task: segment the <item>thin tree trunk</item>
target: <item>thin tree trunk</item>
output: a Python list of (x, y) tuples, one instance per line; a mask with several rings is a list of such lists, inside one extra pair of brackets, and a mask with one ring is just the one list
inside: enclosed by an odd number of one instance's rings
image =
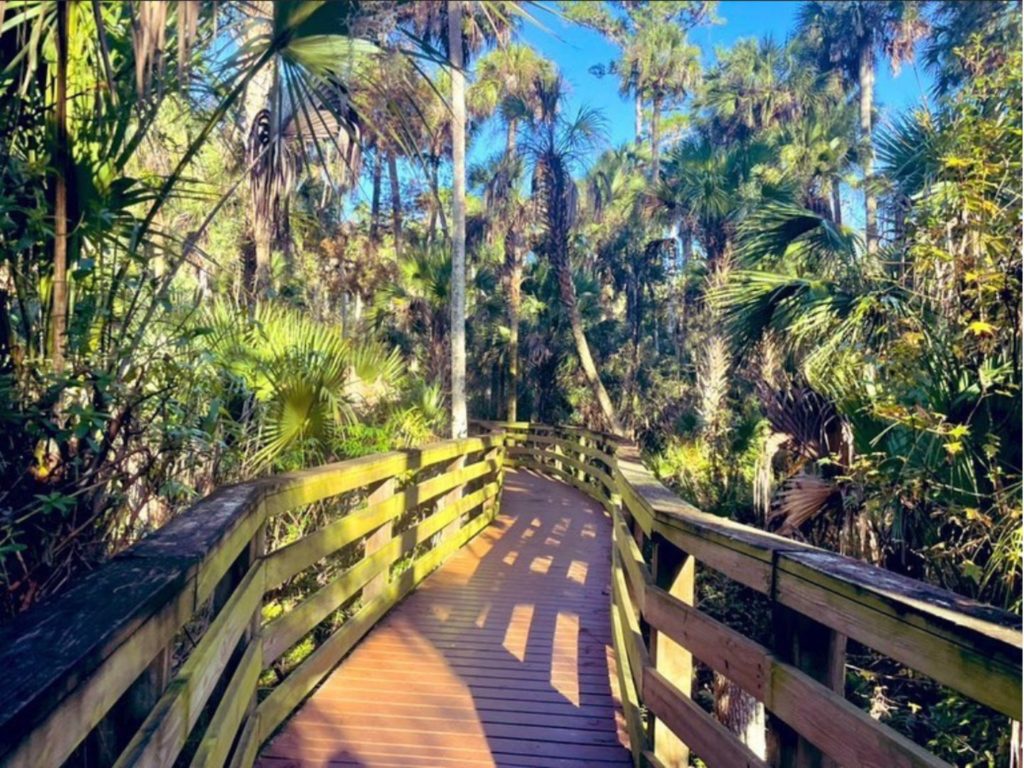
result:
[(448, 0), (448, 34), (452, 89), (453, 219), (451, 289), (451, 358), (452, 438), (462, 438), (468, 434), (465, 385), (466, 367), (465, 334), (466, 290), (465, 238), (466, 234), (465, 207), (465, 135), (466, 123), (465, 100), (465, 78), (463, 70), (462, 29), (462, 0)]
[(585, 335), (567, 253), (561, 253), (557, 259), (557, 268), (561, 301), (569, 317), (572, 335), (581, 366), (598, 402), (603, 415), (611, 431), (618, 435), (623, 435), (624, 431), (608, 394), (600, 378)]
[(67, 283), (68, 221), (68, 184), (70, 165), (69, 160), (67, 126), (67, 91), (68, 25), (69, 3), (63, 0), (57, 4), (57, 64), (55, 121), (56, 139), (55, 144), (57, 173), (55, 177), (53, 278), (50, 326), (52, 359), (55, 370), (60, 371), (64, 368), (68, 304)]
[(840, 183), (838, 179), (833, 179), (831, 183), (831, 191), (833, 211), (833, 219), (837, 226), (842, 226), (843, 221), (842, 219), (841, 196)]
[(377, 149), (372, 176), (372, 188), (369, 235), (372, 246), (376, 251), (375, 247), (379, 241), (379, 224), (382, 180), (383, 166), (383, 155), (380, 149)]
[(865, 236), (868, 254), (876, 254), (879, 244), (877, 222), (877, 199), (873, 187), (873, 163), (874, 157), (872, 139), (872, 115), (874, 87), (875, 83), (874, 52), (872, 45), (863, 45), (859, 60), (859, 72), (861, 148), (862, 166), (864, 178), (865, 213)]
[(519, 356), (518, 352), (523, 264), (517, 245), (511, 245), (511, 265), (509, 277), (509, 303), (508, 307), (509, 323), (508, 378), (505, 389), (506, 401), (506, 419), (513, 422), (517, 420), (517, 393), (519, 373)]
[(642, 139), (643, 129), (643, 103), (641, 94), (638, 89), (634, 98), (634, 111), (635, 133), (635, 142), (639, 145)]
[(658, 183), (660, 176), (660, 121), (662, 101), (661, 96), (656, 96), (653, 101), (652, 106), (651, 133), (652, 171), (652, 180), (654, 184)]
[(388, 154), (388, 165), (391, 190), (392, 226), (392, 231), (396, 256), (401, 256), (402, 218), (401, 193), (398, 175), (396, 155), (392, 152)]

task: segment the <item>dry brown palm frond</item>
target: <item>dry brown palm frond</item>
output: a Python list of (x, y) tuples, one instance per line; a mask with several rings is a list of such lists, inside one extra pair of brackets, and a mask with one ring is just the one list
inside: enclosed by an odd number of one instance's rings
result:
[(755, 461), (753, 490), (754, 506), (768, 518), (771, 511), (772, 497), (774, 489), (774, 477), (773, 464), (775, 457), (779, 451), (789, 440), (789, 436), (779, 432), (770, 432), (765, 439), (760, 453)]
[(777, 527), (778, 534), (786, 536), (794, 534), (803, 524), (823, 511), (831, 504), (839, 499), (840, 491), (835, 484), (821, 477), (804, 473), (800, 473), (786, 480), (773, 502), (768, 521), (770, 527)]
[(777, 388), (763, 381), (758, 384), (758, 391), (766, 416), (774, 431), (790, 435), (793, 450), (805, 460), (816, 461), (832, 457), (845, 467), (852, 461), (853, 453), (852, 435), (849, 426), (839, 413), (832, 401), (809, 387), (789, 384)]
[(140, 94), (147, 94), (150, 80), (162, 70), (162, 59), (165, 42), (169, 2), (136, 2), (136, 13), (133, 23), (132, 38), (135, 57), (135, 67), (137, 87)]

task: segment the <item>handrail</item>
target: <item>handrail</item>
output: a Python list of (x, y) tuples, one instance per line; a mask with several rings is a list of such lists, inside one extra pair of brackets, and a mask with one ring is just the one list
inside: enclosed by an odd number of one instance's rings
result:
[[(70, 592), (34, 607), (0, 633), (0, 666), (5, 672), (0, 691), (0, 765), (37, 768), (73, 763), (95, 765), (170, 765), (188, 760), (192, 766), (251, 766), (258, 749), (324, 676), (397, 601), (494, 518), (503, 481), (504, 436), (483, 436), (376, 455), (220, 489), (83, 580)], [(346, 506), (346, 513), (296, 541), (267, 553), (264, 533), (266, 522), (283, 513), (328, 500)], [(316, 565), (347, 555), (348, 560), (335, 563), (331, 580), (279, 617), (264, 621), (263, 605), (279, 586)], [(257, 693), (261, 674), (312, 632), (321, 642), (260, 701)]]
[[(479, 431), (507, 435), (507, 465), (531, 468), (561, 478), (605, 505), (613, 523), (612, 623), (621, 694), (635, 765), (684, 765), (690, 748), (709, 766), (767, 765), (763, 760), (689, 698), (694, 656), (765, 705), (775, 731), (773, 765), (822, 765), (823, 756), (845, 766), (939, 766), (947, 763), (848, 702), (842, 694), (847, 636), (1015, 720), (1021, 716), (1021, 620), (1017, 616), (873, 566), (700, 511), (678, 498), (645, 468), (635, 447), (614, 436), (577, 428), (568, 429), (528, 423), (477, 422)], [(768, 649), (695, 608), (695, 560), (764, 595), (770, 603), (774, 638)]]

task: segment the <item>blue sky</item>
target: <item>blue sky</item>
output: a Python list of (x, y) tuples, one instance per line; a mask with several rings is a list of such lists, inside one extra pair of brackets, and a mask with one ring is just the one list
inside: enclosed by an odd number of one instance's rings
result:
[[(547, 30), (527, 25), (523, 32), (523, 39), (558, 64), (563, 74), (572, 87), (570, 112), (583, 105), (601, 109), (608, 124), (609, 140), (613, 146), (633, 138), (633, 106), (618, 96), (616, 78), (599, 79), (588, 71), (593, 64), (605, 63), (617, 57), (617, 49), (595, 32), (565, 22), (552, 14), (534, 13)], [(691, 38), (703, 51), (705, 65), (713, 64), (715, 47), (728, 47), (741, 38), (771, 36), (782, 43), (793, 31), (800, 2), (755, 0), (725, 0), (718, 5), (720, 24), (696, 29)], [(893, 77), (886, 63), (880, 62), (876, 98), (883, 122), (887, 116), (919, 104), (930, 83), (927, 72), (906, 65), (899, 76)]]

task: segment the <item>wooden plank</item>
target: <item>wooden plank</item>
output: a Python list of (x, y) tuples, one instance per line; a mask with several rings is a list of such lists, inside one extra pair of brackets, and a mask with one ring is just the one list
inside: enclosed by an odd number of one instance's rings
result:
[(639, 625), (637, 611), (629, 595), (621, 562), (617, 552), (613, 552), (612, 561), (612, 581), (613, 605), (620, 617), (629, 665), (634, 674), (634, 683), (641, 701), (643, 698), (643, 670), (652, 663)]
[(638, 545), (635, 540), (630, 534), (619, 510), (613, 507), (609, 510), (612, 517), (613, 535), (613, 541), (618, 551), (620, 561), (623, 565), (628, 579), (630, 595), (639, 612), (644, 615), (644, 603), (648, 587), (653, 585), (653, 577), (648, 569)]
[(1020, 618), (887, 571), (824, 552), (788, 554), (780, 559), (777, 581), (777, 599), (782, 603), (829, 626), (1015, 719), (1021, 712), (1021, 647)]
[(351, 513), (267, 555), (267, 591), (277, 588), (285, 581), (326, 557), (394, 519), (405, 509), (405, 498), (401, 495), (394, 495), (382, 501)]
[[(846, 636), (776, 603), (772, 603), (772, 647), (780, 660), (789, 664), (827, 689), (842, 695), (845, 689)], [(768, 724), (775, 736), (767, 741), (776, 745), (780, 765), (786, 768), (838, 768), (835, 764), (822, 753), (813, 742), (802, 736), (800, 731), (776, 719)]]
[(950, 768), (948, 764), (873, 718), (838, 694), (792, 666), (773, 659), (771, 674), (771, 685), (766, 707), (841, 765), (862, 768)]
[(369, 557), (363, 559), (293, 608), (265, 625), (261, 633), (264, 663), (268, 666), (354, 595), (367, 583), (376, 576), (387, 571), (402, 550), (402, 540), (393, 538), (387, 546), (379, 550)]
[(590, 464), (585, 463), (569, 455), (554, 453), (550, 451), (534, 449), (527, 447), (510, 447), (509, 451), (510, 455), (519, 456), (529, 456), (535, 459), (549, 459), (566, 464), (585, 474), (597, 484), (606, 487), (613, 487), (614, 482), (608, 474)]
[[(8, 718), (0, 732), (5, 743), (13, 748), (2, 760), (4, 766), (31, 768), (63, 764), (86, 736), (172, 640), (175, 634), (191, 615), (194, 608), (192, 590), (182, 589), (179, 572), (169, 563), (153, 570), (153, 560), (123, 562), (126, 567), (108, 568), (101, 579), (92, 579), (91, 586), (111, 580), (108, 592), (112, 606), (110, 614), (114, 621), (137, 615), (137, 611), (158, 597), (166, 602), (143, 622), (131, 621), (132, 631), (115, 650), (109, 651), (102, 665), (91, 675), (79, 682), (73, 665), (66, 667), (66, 678), (30, 675), (11, 677), (11, 688), (18, 690), (25, 681), (51, 679), (71, 688), (70, 692), (35, 725), (26, 722), (24, 730), (16, 730), (7, 724), (22, 722), (17, 705), (7, 708)], [(23, 638), (30, 643), (41, 632), (47, 647), (56, 638), (65, 637), (67, 632), (44, 621)], [(89, 655), (80, 646), (74, 646), (72, 634), (69, 661)], [(115, 584), (118, 578), (131, 578), (130, 574), (140, 581)], [(39, 663), (49, 655), (39, 656), (32, 654), (27, 657)], [(71, 631), (84, 625), (77, 622), (66, 627)], [(82, 609), (95, 608), (95, 601), (89, 601)], [(54, 616), (68, 618), (62, 609)], [(53, 653), (57, 661), (63, 661), (60, 653)], [(12, 647), (22, 647), (23, 641), (19, 640)], [(79, 590), (72, 590), (67, 597), (76, 595)]]
[(647, 741), (640, 713), (640, 699), (634, 681), (634, 675), (626, 648), (628, 642), (619, 612), (614, 605), (611, 614), (613, 643), (616, 659), (616, 669), (620, 696), (629, 737), (633, 763), (637, 768), (641, 767), (641, 756), (647, 745)]
[(260, 728), (258, 711), (252, 713), (247, 717), (229, 763), (230, 768), (251, 768), (255, 761), (260, 744), (259, 738)]
[(288, 510), (304, 506), (354, 490), (397, 475), (417, 466), (421, 458), (414, 452), (391, 452), (363, 457), (293, 473), (278, 476), (265, 480), (266, 494), (265, 501), (268, 516), (274, 516)]
[[(659, 537), (653, 540), (652, 574), (655, 584), (682, 602), (692, 605), (695, 598), (696, 563), (693, 557), (675, 547), (663, 538)], [(693, 661), (691, 652), (668, 636), (653, 630), (650, 634), (651, 654), (656, 670), (663, 676), (672, 681), (676, 689), (688, 697), (691, 693), (693, 676)], [(689, 759), (688, 745), (665, 723), (655, 719), (653, 726), (654, 751), (660, 760), (670, 765), (686, 764)]]
[(261, 643), (257, 637), (248, 646), (229, 682), (191, 762), (191, 768), (218, 768), (225, 764), (232, 745), (245, 717), (256, 689), (263, 666)]
[[(446, 541), (417, 560), (411, 568), (401, 574), (383, 590), (380, 596), (362, 606), (354, 615), (296, 668), (288, 676), (258, 707), (259, 729), (258, 741), (262, 743), (323, 678), (386, 613), (390, 608), (415, 587), (417, 583), (447, 556), (460, 547), (488, 524), (486, 517), (480, 516), (474, 520), (456, 536)], [(445, 515), (458, 514), (461, 507), (471, 508), (471, 503), (480, 504), (485, 499), (481, 490), (444, 509)]]
[(672, 596), (660, 588), (650, 586), (647, 593), (644, 616), (651, 626), (691, 652), (696, 657), (737, 684), (748, 693), (762, 701), (767, 697), (771, 663), (767, 649), (697, 609)]
[(290, 611), (268, 623), (262, 631), (264, 664), (269, 665), (345, 602), (374, 577), (387, 572), (390, 565), (406, 555), (465, 512), (497, 494), (497, 485), (493, 483), (452, 505), (443, 509), (393, 538), (378, 550), (347, 570)]
[(760, 700), (777, 716), (844, 766), (936, 766), (944, 764), (913, 743), (866, 714), (808, 675), (776, 658), (769, 650), (656, 588), (651, 588), (646, 603), (648, 620), (654, 626), (691, 650), (695, 656)]
[(115, 765), (119, 768), (138, 765), (170, 765), (180, 752), (242, 634), (250, 625), (252, 615), (261, 604), (264, 592), (263, 563), (257, 560), (229, 600), (211, 623), (199, 644), (195, 647), (137, 734)]
[[(645, 670), (645, 702), (652, 712), (663, 722), (711, 768), (719, 766), (726, 768), (767, 768), (767, 764), (756, 756), (724, 726), (715, 720), (690, 699), (688, 695), (678, 689), (663, 675), (653, 668)], [(665, 761), (659, 754), (658, 759)], [(676, 763), (666, 762), (670, 766)]]

